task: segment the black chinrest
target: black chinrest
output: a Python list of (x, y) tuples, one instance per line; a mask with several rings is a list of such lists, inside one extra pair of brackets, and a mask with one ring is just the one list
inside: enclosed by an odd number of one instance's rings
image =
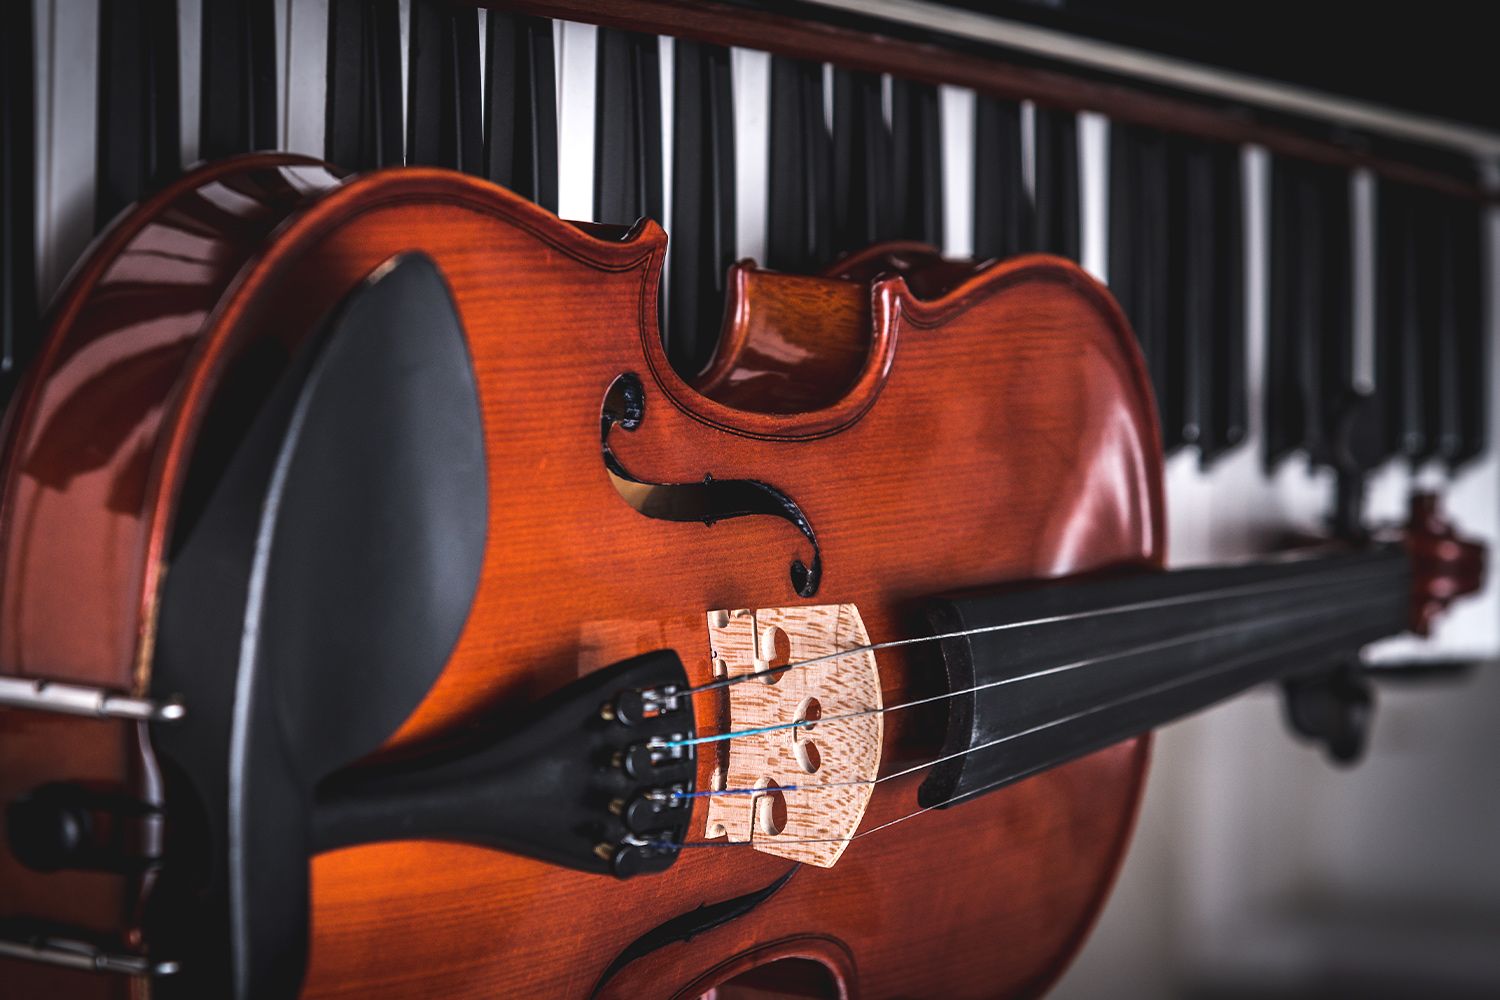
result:
[(296, 997), (305, 967), (313, 789), (326, 775), (376, 750), (416, 708), (441, 673), (469, 615), (487, 543), (488, 487), (482, 420), (473, 368), (456, 306), (436, 265), (418, 253), (390, 260), (352, 292), (279, 378), (208, 497), (177, 540), (162, 597), (152, 683), (153, 693), (181, 696), (188, 709), (184, 722), (154, 727), (153, 740), (169, 780), (168, 811), (175, 832), (148, 924), (154, 952), (192, 956), (180, 973), (155, 984), (158, 997)]

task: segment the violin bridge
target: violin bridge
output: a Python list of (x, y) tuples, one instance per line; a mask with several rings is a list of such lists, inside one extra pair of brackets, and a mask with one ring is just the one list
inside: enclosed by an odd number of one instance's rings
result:
[[(881, 757), (883, 726), (881, 688), (873, 651), (861, 651), (727, 687), (729, 729), (737, 732), (783, 726), (721, 742), (711, 786), (713, 790), (760, 789), (757, 793), (710, 796), (704, 836), (749, 843), (760, 852), (830, 868), (842, 854), (861, 823), (872, 792)], [(853, 604), (710, 611), (706, 617), (716, 677), (733, 677), (802, 662), (870, 644), (862, 619)]]

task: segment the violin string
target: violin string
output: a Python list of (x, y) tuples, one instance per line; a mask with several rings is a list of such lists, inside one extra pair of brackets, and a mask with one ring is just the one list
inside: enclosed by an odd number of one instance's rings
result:
[(1241, 585), (1084, 611), (1062, 613), (1030, 619), (949, 632), (858, 645), (800, 661), (718, 679), (688, 688), (681, 693), (689, 696), (712, 692), (752, 680), (765, 680), (793, 670), (820, 665), (854, 655), (976, 635), (1154, 609), (1203, 603), (1230, 597), (1308, 589), (1324, 585), (1325, 577), (1347, 574), (1347, 568), (1331, 568), (1309, 574), (1296, 581), (1283, 581)]
[[(801, 728), (810, 729), (817, 726), (890, 713), (1011, 684), (1066, 672), (1111, 661), (1163, 650), (1243, 630), (1247, 624), (1243, 622), (1234, 622), (1093, 657), (987, 682), (962, 689), (919, 698), (889, 706), (868, 708), (816, 719), (802, 719), (765, 726), (664, 742), (661, 746), (669, 748), (701, 745)], [(1359, 606), (1364, 601), (1346, 602), (1264, 620), (1262, 624), (1281, 624), (1291, 621), (1322, 616)], [(752, 789), (684, 793), (682, 797), (703, 797), (718, 794), (736, 794), (756, 791)]]
[[(1018, 738), (1125, 704), (1180, 685), (1189, 683), (1226, 668), (1222, 662), (1207, 669), (1167, 680), (1151, 687), (1133, 692), (1124, 698), (1085, 710), (982, 745), (973, 747), (909, 767), (905, 769), (871, 779), (857, 779), (801, 785), (782, 786), (777, 789), (782, 793), (816, 791), (831, 788), (878, 784)], [(686, 793), (674, 793), (673, 798), (678, 800), (726, 795), (765, 794), (765, 788), (757, 789), (739, 789), (709, 790)], [(1339, 605), (1337, 610), (1353, 609), (1364, 606), (1364, 600), (1350, 600)], [(1135, 651), (1128, 650), (1111, 656), (1095, 658), (1094, 662), (1104, 662), (1126, 656), (1135, 655)], [(1310, 612), (1299, 615), (1285, 616), (1274, 621), (1278, 624), (1313, 616)], [(1247, 655), (1251, 657), (1268, 655), (1260, 650)], [(1227, 661), (1231, 664), (1245, 661), (1242, 657)], [(1165, 648), (1180, 643), (1158, 643)], [(1300, 640), (1289, 648), (1295, 649)], [(1328, 613), (1326, 608), (1318, 613)], [(1195, 641), (1184, 638), (1182, 642)]]
[[(1180, 685), (1207, 678), (1218, 672), (1268, 656), (1276, 656), (1295, 651), (1305, 640), (1300, 638), (1295, 642), (1284, 644), (1270, 650), (1260, 649), (1221, 662), (1213, 667), (1133, 692), (1127, 696), (1013, 733), (876, 778), (814, 785), (757, 790), (759, 794), (858, 785), (875, 785), (924, 770), (946, 762), (1108, 710), (1120, 707)], [(842, 843), (860, 839), (932, 810), (959, 803), (984, 792), (993, 790), (993, 786), (983, 786), (935, 805), (925, 806), (850, 837), (832, 838), (796, 838), (778, 839), (769, 842), (784, 844), (811, 843)], [(704, 841), (664, 842), (660, 845), (680, 848), (753, 846), (754, 840), (738, 841), (714, 840)], [(1015, 776), (1010, 781), (1022, 779), (1049, 768), (1052, 764), (1043, 764)], [(1342, 630), (1339, 635), (1363, 631), (1361, 627)]]

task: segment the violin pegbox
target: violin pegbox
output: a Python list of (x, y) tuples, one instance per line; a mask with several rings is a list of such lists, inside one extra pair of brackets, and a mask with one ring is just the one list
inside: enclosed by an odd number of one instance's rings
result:
[[(874, 651), (862, 650), (726, 687), (729, 730), (748, 734), (721, 742), (712, 778), (712, 790), (761, 789), (754, 793), (710, 796), (704, 836), (749, 843), (759, 852), (830, 868), (843, 853), (863, 819), (880, 763), (883, 733), (881, 691)], [(710, 611), (707, 620), (714, 674), (721, 679), (808, 661), (869, 645), (868, 635), (855, 605), (844, 604), (750, 610), (746, 609)]]

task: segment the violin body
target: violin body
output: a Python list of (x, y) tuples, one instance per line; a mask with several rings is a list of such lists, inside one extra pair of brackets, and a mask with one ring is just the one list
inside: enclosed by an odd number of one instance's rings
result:
[[(286, 359), (347, 293), (396, 255), (420, 250), (442, 271), (463, 324), (479, 394), (489, 481), (487, 546), (469, 618), (436, 685), (385, 747), (392, 756), (530, 703), (607, 664), (654, 649), (677, 649), (692, 684), (712, 680), (705, 611), (853, 603), (874, 641), (912, 635), (914, 602), (929, 594), (1127, 566), (1159, 567), (1164, 555), (1160, 441), (1144, 370), (1126, 322), (1104, 289), (1071, 263), (1035, 256), (919, 282), (882, 269), (868, 280), (790, 279), (743, 267), (718, 353), (696, 388), (673, 373), (660, 346), (657, 310), (666, 235), (649, 221), (623, 235), (569, 224), (494, 186), (456, 174), (412, 168), (346, 179), (298, 157), (253, 157), (212, 165), (184, 178), (113, 227), (72, 282), (53, 317), (54, 330), (9, 419), (1, 532), (0, 673), (145, 692), (150, 688), (156, 604), (170, 567), (175, 519)], [(829, 869), (744, 849), (687, 849), (667, 873), (623, 882), (467, 844), (414, 840), (346, 847), (314, 858), (305, 997), (694, 997), (732, 980), (790, 990), (810, 979), (833, 996), (1037, 996), (1059, 976), (1103, 903), (1127, 845), (1147, 763), (1148, 738), (1139, 736), (954, 808), (931, 811), (854, 841)], [(699, 524), (645, 517), (613, 488), (600, 454), (600, 400), (623, 373), (639, 376), (646, 407), (637, 427), (609, 437), (616, 457), (633, 475), (657, 484), (754, 479), (793, 499), (815, 529), (822, 565), (814, 596), (799, 595), (787, 565), (808, 556), (808, 540), (784, 519), (754, 515)], [(50, 777), (110, 783), (147, 799), (162, 792), (142, 723), (0, 716), (0, 783), (7, 798)], [(41, 914), (138, 945), (150, 876), (93, 872), (36, 874), (0, 853), (0, 917)], [(944, 714), (912, 711), (885, 720), (883, 771), (931, 759)], [(119, 980), (0, 961), (0, 978), (29, 990), (124, 997)], [(937, 689), (930, 662), (913, 650), (880, 651), (880, 682), (887, 704)], [(916, 810), (918, 772), (875, 787), (862, 829), (898, 820)], [(659, 928), (725, 901), (740, 901), (731, 917), (679, 940)], [(797, 325), (818, 301), (828, 305), (816, 330)], [(707, 805), (699, 799), (688, 829), (700, 841)], [(708, 788), (713, 754), (702, 755), (698, 786)]]

